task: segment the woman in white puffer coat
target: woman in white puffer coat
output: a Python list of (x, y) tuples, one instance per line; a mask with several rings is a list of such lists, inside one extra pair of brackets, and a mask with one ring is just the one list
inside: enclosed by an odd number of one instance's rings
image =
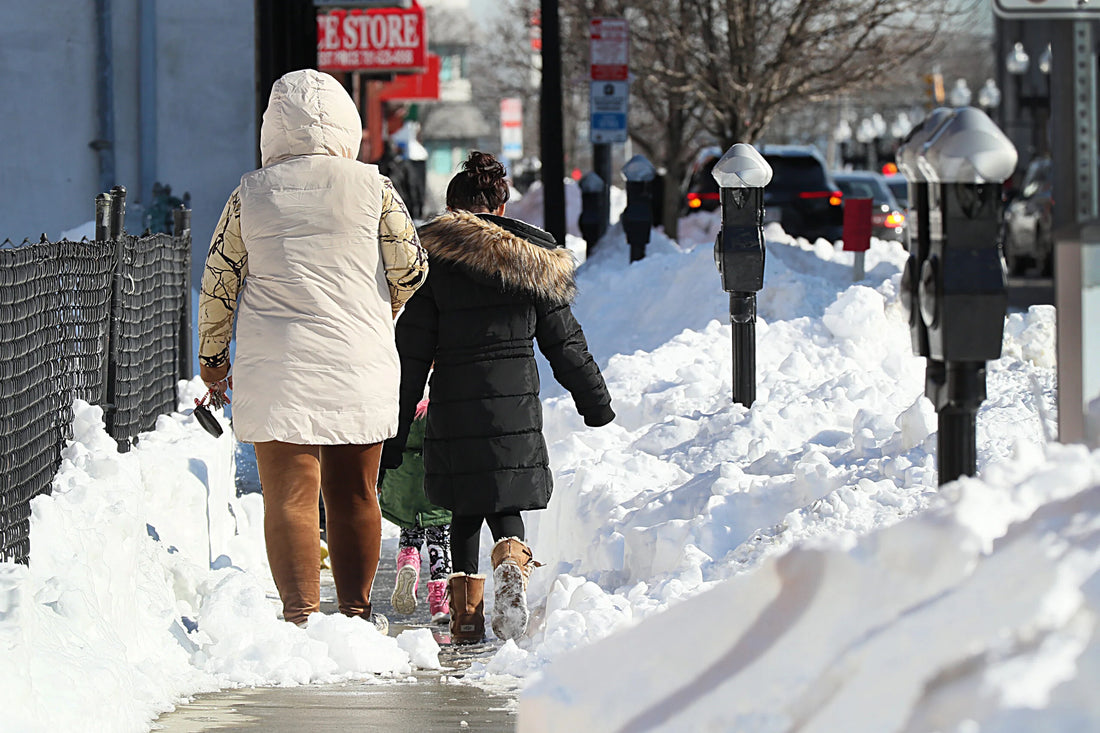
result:
[[(262, 168), (245, 174), (226, 205), (210, 244), (199, 302), (199, 357), (202, 378), (215, 392), (233, 388), (233, 430), (240, 441), (254, 443), (265, 506), (265, 534), (268, 557), (286, 620), (301, 625), (319, 608), (318, 492), (325, 501), (327, 540), (341, 613), (371, 619), (370, 592), (379, 559), (381, 520), (376, 491), (381, 443), (397, 432), (399, 364), (395, 348), (393, 318), (427, 275), (427, 258), (402, 200), (377, 167), (356, 161), (363, 129), (354, 101), (332, 76), (310, 69), (288, 73), (274, 83), (261, 128)], [(235, 313), (237, 342), (231, 382), (229, 348)]]

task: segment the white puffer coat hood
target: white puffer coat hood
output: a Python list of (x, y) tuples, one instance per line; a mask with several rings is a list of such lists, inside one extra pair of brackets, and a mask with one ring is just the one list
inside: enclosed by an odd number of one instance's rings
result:
[(268, 166), (290, 156), (323, 154), (356, 159), (360, 148), (362, 137), (361, 119), (353, 101), (336, 79), (325, 73), (310, 68), (285, 74), (274, 83), (262, 121), (260, 143), (262, 166)]

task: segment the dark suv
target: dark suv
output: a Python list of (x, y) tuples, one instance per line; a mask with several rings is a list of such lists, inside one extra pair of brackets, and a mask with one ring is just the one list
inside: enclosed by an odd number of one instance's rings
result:
[(712, 174), (713, 167), (723, 155), (722, 149), (716, 146), (708, 146), (699, 150), (689, 167), (681, 189), (681, 200), (680, 215), (684, 216), (697, 211), (716, 211), (720, 205), (719, 187)]
[(819, 237), (834, 242), (842, 238), (843, 222), (842, 193), (828, 172), (824, 158), (816, 147), (791, 145), (761, 145), (757, 147), (773, 170), (773, 178), (765, 189), (765, 222), (777, 221), (788, 234), (814, 241)]

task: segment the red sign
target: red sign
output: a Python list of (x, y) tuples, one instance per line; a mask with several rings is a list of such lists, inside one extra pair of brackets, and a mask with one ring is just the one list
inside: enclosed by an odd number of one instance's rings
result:
[(423, 72), (427, 69), (427, 33), (424, 10), (414, 1), (410, 8), (391, 7), (364, 10), (356, 9), (335, 9), (317, 15), (317, 42), (318, 68), (329, 71)]
[(628, 77), (629, 31), (627, 22), (624, 18), (595, 18), (590, 21), (590, 57), (591, 81), (627, 81)]
[(441, 61), (438, 55), (429, 53), (427, 57), (428, 61), (428, 67), (426, 72), (421, 74), (403, 74), (395, 76), (393, 80), (381, 83), (378, 98), (383, 101), (411, 102), (416, 101), (433, 101), (439, 99), (440, 91), (440, 83), (439, 76)]
[(843, 228), (842, 233), (843, 251), (864, 252), (868, 250), (870, 245), (872, 222), (872, 198), (850, 198), (844, 197), (843, 202)]

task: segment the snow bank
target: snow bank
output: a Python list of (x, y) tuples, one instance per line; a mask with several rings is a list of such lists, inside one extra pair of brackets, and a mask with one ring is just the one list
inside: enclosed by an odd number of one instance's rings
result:
[[(244, 685), (296, 684), (353, 679), (402, 679), (411, 670), (410, 653), (415, 653), (418, 666), (439, 667), (430, 645), (385, 637), (365, 620), (316, 615), (305, 631), (282, 621), (264, 554), (261, 496), (236, 496), (233, 472), (233, 441), (228, 431), (219, 439), (210, 438), (188, 413), (158, 417), (156, 430), (142, 435), (135, 449), (122, 455), (103, 428), (101, 408), (80, 402), (75, 405), (74, 433), (50, 494), (32, 500), (30, 566), (0, 563), (0, 697), (6, 730), (147, 730), (156, 717), (194, 693)], [(180, 382), (181, 409), (202, 391), (201, 381)]]
[(523, 733), (558, 730), (672, 731), (697, 730), (862, 732), (947, 730), (1018, 731), (1094, 731), (1100, 724), (1100, 706), (1093, 690), (1100, 663), (1100, 574), (1100, 453), (1089, 454), (1080, 446), (1051, 446), (1047, 452), (990, 468), (984, 480), (964, 479), (944, 489), (942, 506), (864, 537), (850, 547), (833, 541), (822, 547), (800, 546), (640, 624), (559, 659), (522, 696), (518, 729)]

